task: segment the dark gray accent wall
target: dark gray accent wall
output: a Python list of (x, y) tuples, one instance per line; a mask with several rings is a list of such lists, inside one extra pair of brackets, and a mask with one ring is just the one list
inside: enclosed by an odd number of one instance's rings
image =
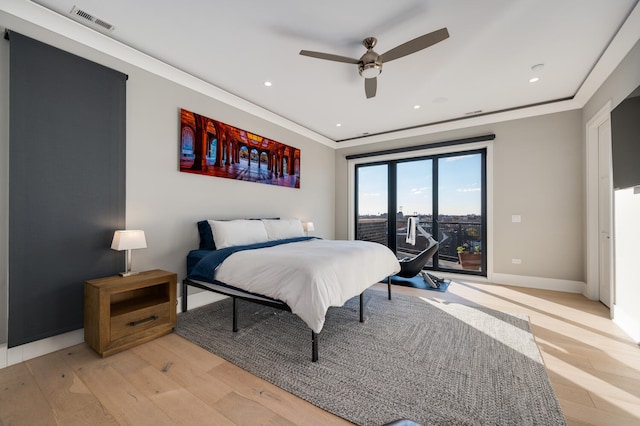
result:
[(113, 275), (123, 268), (123, 254), (109, 249), (114, 229), (125, 229), (125, 159), (126, 75), (10, 31), (10, 144), (9, 205), (9, 293), (8, 346), (13, 347), (83, 327), (83, 288), (84, 280)]

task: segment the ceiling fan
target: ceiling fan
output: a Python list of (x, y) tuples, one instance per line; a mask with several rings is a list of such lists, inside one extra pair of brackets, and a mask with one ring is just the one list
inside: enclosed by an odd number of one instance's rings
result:
[(377, 87), (377, 76), (381, 73), (383, 63), (400, 58), (419, 51), (435, 44), (448, 38), (449, 34), (446, 27), (418, 37), (402, 44), (380, 55), (376, 52), (373, 49), (377, 42), (376, 37), (368, 37), (364, 39), (362, 43), (368, 50), (360, 59), (356, 59), (343, 56), (319, 52), (304, 50), (300, 50), (300, 55), (322, 59), (358, 65), (359, 73), (365, 80), (365, 93), (367, 98), (371, 98), (376, 95)]

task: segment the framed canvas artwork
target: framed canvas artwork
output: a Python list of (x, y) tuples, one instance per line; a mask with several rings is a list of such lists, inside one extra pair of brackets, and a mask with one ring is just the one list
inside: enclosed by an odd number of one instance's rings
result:
[(278, 142), (181, 108), (180, 145), (180, 172), (191, 173), (296, 188), (300, 188), (300, 149)]

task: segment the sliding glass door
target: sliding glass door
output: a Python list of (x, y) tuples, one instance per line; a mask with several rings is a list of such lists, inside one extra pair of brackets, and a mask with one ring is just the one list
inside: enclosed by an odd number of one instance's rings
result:
[[(399, 258), (408, 257), (413, 257), (428, 247), (428, 238), (433, 235), (433, 160), (429, 159), (407, 161), (396, 163), (396, 170), (397, 177), (395, 186), (397, 196), (395, 212), (396, 212), (396, 253)], [(412, 229), (408, 229), (410, 217), (414, 218), (415, 224)], [(428, 265), (432, 265), (432, 260)]]
[(389, 216), (388, 212), (389, 208), (389, 193), (388, 189), (389, 175), (389, 168), (388, 164), (374, 164), (372, 165), (364, 165), (356, 169), (356, 193), (357, 193), (355, 206), (357, 222), (356, 227), (356, 239), (361, 240), (378, 242), (389, 247)]
[[(468, 152), (356, 165), (356, 238), (382, 243), (394, 251), (399, 258), (413, 257), (428, 246), (428, 238), (432, 237), (439, 242), (439, 251), (427, 265), (427, 269), (461, 272), (486, 276), (486, 257), (484, 249), (486, 245), (486, 150), (478, 150)], [(410, 218), (415, 225), (409, 226)]]
[(486, 262), (483, 253), (485, 237), (486, 221), (484, 210), (485, 188), (484, 181), (484, 156), (480, 153), (457, 155), (440, 158), (438, 165), (438, 213), (437, 218), (440, 245), (439, 254), (440, 269), (482, 272), (486, 270)]

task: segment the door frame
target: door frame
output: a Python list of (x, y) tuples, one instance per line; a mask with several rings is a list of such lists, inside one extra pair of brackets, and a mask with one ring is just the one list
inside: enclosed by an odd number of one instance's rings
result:
[[(599, 257), (600, 247), (599, 212), (599, 133), (598, 129), (605, 122), (611, 119), (611, 101), (608, 101), (586, 124), (586, 226), (586, 289), (584, 295), (591, 300), (600, 300), (600, 292), (599, 280), (600, 274), (600, 261)], [(610, 279), (610, 297), (611, 305), (615, 305), (615, 281)], [(613, 231), (609, 240), (610, 248), (610, 253), (613, 253)], [(610, 270), (613, 271), (613, 255), (610, 259)], [(609, 226), (613, 229), (613, 223)], [(613, 222), (613, 216), (610, 217)]]

